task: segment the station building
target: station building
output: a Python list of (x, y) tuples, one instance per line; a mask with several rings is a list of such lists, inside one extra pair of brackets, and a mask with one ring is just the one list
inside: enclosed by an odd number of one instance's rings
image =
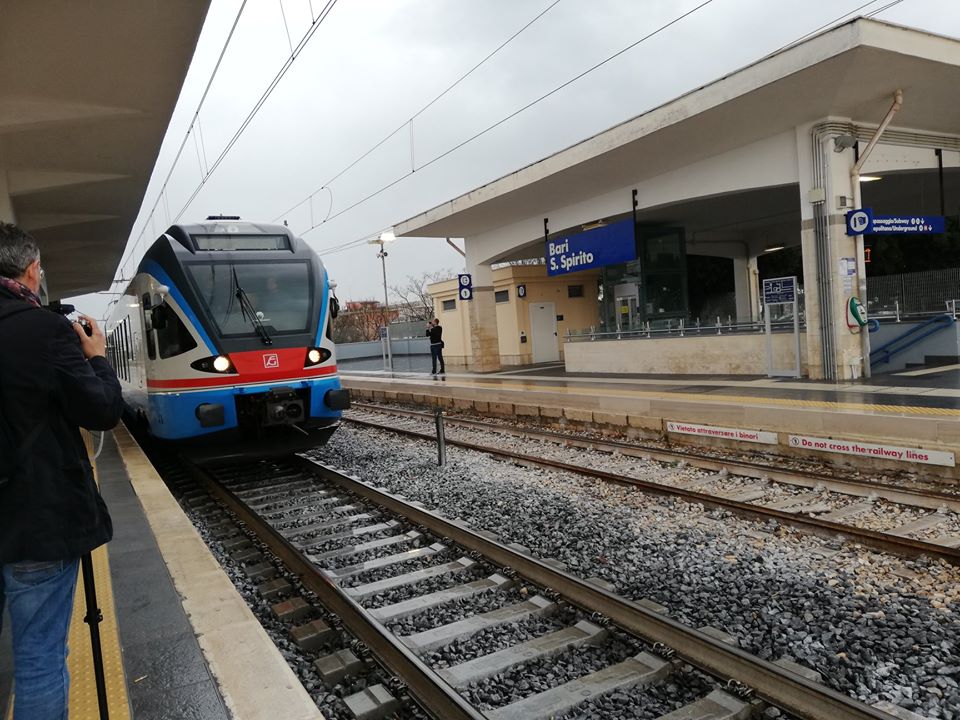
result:
[[(924, 295), (913, 325), (926, 321), (923, 313), (944, 313), (960, 295), (960, 253), (956, 219), (960, 203), (960, 106), (952, 89), (960, 86), (960, 41), (884, 22), (860, 18), (819, 34), (566, 149), (396, 225), (398, 237), (463, 237), (473, 299), (461, 301), (454, 281), (432, 286), (450, 358), (480, 372), (561, 358), (568, 370), (623, 373), (786, 374), (842, 380), (871, 374), (870, 349), (907, 327), (907, 295), (915, 291)], [(868, 207), (876, 220), (921, 225), (894, 235), (857, 235), (846, 225), (848, 212)], [(796, 276), (795, 304), (763, 305), (764, 280)], [(893, 324), (861, 328), (853, 298)], [(870, 291), (873, 276), (901, 274), (898, 293)], [(956, 323), (949, 323), (945, 356), (960, 355)], [(569, 295), (570, 287), (583, 287), (582, 298)]]

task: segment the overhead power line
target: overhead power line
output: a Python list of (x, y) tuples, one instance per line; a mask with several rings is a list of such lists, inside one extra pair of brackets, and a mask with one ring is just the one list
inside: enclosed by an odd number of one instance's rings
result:
[[(139, 243), (147, 229), (150, 225), (159, 204), (165, 196), (165, 191), (180, 158), (195, 126), (198, 122), (200, 112), (216, 77), (240, 19), (246, 6), (247, 0), (243, 1), (238, 11), (199, 101), (190, 123), (186, 131), (155, 201), (133, 245), (125, 255), (118, 267), (118, 272), (122, 273), (125, 262), (134, 254)], [(167, 212), (169, 218), (169, 210)]]
[(336, 4), (338, 0), (329, 0), (298, 44), (293, 50), (288, 58), (239, 127), (224, 149), (208, 170), (174, 219), (175, 222), (179, 220), (236, 143), (262, 107), (323, 22)]
[(328, 189), (331, 184), (354, 167), (413, 122), (418, 117), (440, 100), (467, 78), (557, 5), (561, 0), (555, 0), (551, 4), (509, 37), (434, 98), (422, 107), (408, 119), (326, 181), (316, 190), (299, 202), (278, 215), (272, 222), (276, 222), (294, 210), (309, 202), (324, 189)]
[[(514, 112), (437, 156), (418, 168), (422, 169), (438, 161), (571, 84), (645, 41), (708, 5), (713, 0), (707, 0), (694, 8), (588, 69)], [(396, 185), (413, 174), (411, 170), (344, 209), (320, 222), (313, 224), (301, 234), (305, 234), (366, 202)], [(810, 37), (879, 1), (870, 0), (822, 25), (816, 29), (806, 33), (771, 54), (776, 54)], [(319, 250), (318, 254), (327, 255), (345, 251), (364, 244), (372, 235), (368, 233), (351, 241)], [(887, 4), (868, 13), (870, 18), (903, 2), (903, 0), (890, 0)]]
[[(539, 103), (557, 93), (620, 56), (671, 27), (710, 4), (714, 0), (705, 0), (698, 5), (642, 37), (530, 102), (419, 166), (416, 171), (424, 169), (453, 153)], [(320, 222), (316, 223), (300, 234), (303, 235), (365, 203), (413, 175), (415, 171), (411, 170), (387, 184)], [(360, 244), (361, 238), (345, 245)], [(336, 249), (346, 249), (346, 247), (339, 247)]]

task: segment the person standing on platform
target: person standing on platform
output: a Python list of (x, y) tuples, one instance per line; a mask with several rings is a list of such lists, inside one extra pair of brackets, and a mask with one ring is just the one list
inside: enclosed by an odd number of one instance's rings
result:
[(114, 370), (106, 359), (106, 338), (93, 320), (81, 317), (88, 327), (42, 308), (39, 296), (43, 274), (37, 242), (15, 225), (0, 223), (0, 624), (4, 606), (8, 609), (12, 627), (14, 675), (14, 720), (49, 720), (66, 718), (69, 678), (66, 664), (67, 642), (80, 557), (112, 539), (112, 521), (99, 493), (79, 427), (105, 431), (117, 426), (123, 407), (121, 389)]
[(445, 374), (445, 367), (442, 352), (444, 345), (442, 338), (442, 329), (439, 319), (435, 318), (427, 326), (426, 334), (430, 340), (430, 346), (432, 365), (432, 375), (438, 374), (437, 366), (439, 361), (439, 374)]

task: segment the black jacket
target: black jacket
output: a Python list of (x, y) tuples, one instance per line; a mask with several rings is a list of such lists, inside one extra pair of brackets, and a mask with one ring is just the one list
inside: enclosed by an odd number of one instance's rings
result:
[(25, 304), (0, 287), (0, 412), (10, 428), (22, 440), (39, 426), (39, 432), (14, 477), (0, 487), (0, 564), (29, 560), (41, 561), (75, 558), (111, 540), (113, 524), (98, 491), (78, 426), (94, 430), (109, 430), (118, 423), (122, 409), (122, 393), (115, 372), (105, 358), (85, 359), (76, 332), (65, 318), (40, 307), (21, 311)]
[(430, 344), (437, 344), (442, 342), (442, 327), (438, 325), (427, 329), (426, 334), (430, 339)]

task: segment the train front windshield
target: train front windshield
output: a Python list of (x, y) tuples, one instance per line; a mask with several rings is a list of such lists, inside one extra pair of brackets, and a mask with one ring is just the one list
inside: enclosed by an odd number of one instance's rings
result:
[(191, 263), (186, 267), (210, 316), (223, 336), (257, 335), (256, 324), (251, 317), (252, 312), (270, 333), (302, 333), (308, 331), (311, 297), (310, 266), (306, 261), (279, 262), (229, 262)]

